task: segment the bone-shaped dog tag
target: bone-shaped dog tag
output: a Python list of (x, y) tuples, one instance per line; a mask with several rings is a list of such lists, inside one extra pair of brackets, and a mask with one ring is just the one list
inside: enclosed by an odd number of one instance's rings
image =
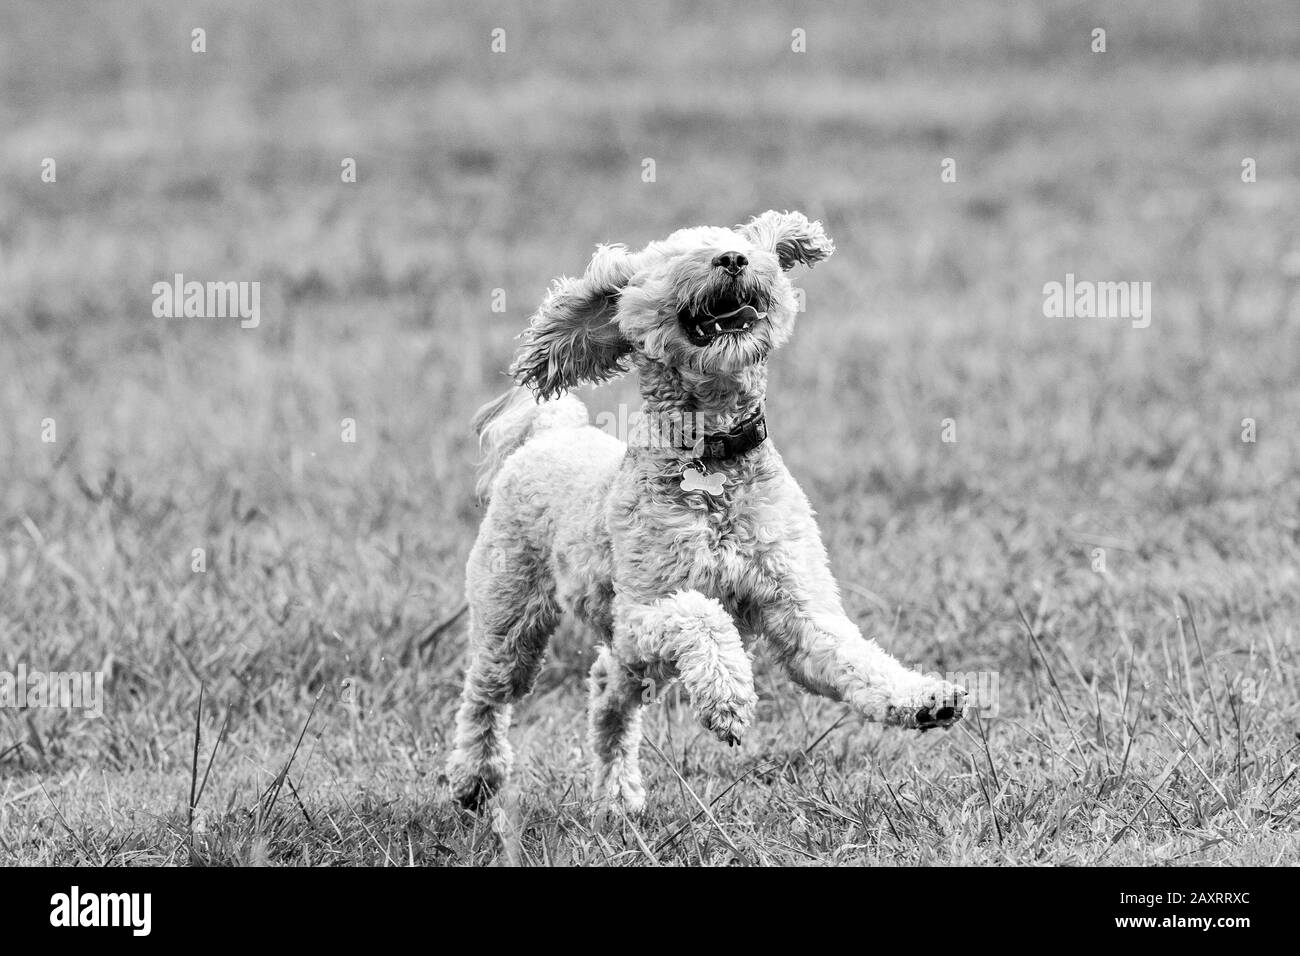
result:
[(724, 477), (722, 473), (707, 474), (700, 466), (691, 464), (687, 466), (682, 475), (681, 488), (686, 491), (694, 491), (699, 490), (715, 496), (723, 494)]

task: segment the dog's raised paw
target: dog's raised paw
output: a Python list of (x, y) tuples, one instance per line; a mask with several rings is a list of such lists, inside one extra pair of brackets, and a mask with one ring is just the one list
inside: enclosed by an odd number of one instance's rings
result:
[(753, 693), (741, 693), (722, 701), (715, 701), (698, 708), (697, 715), (701, 724), (721, 741), (732, 747), (740, 744), (745, 730), (752, 720), (757, 701)]
[(714, 711), (706, 716), (701, 715), (701, 723), (707, 729), (719, 740), (733, 747), (740, 743), (750, 718), (737, 711), (728, 709), (720, 709)]

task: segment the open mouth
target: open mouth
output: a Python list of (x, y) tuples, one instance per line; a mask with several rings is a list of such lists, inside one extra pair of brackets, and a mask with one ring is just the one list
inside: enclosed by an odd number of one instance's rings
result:
[(698, 346), (704, 346), (725, 336), (745, 334), (758, 322), (768, 317), (766, 311), (760, 311), (761, 303), (754, 299), (738, 297), (730, 292), (712, 298), (706, 305), (695, 311), (679, 311), (679, 320), (684, 328), (691, 343)]

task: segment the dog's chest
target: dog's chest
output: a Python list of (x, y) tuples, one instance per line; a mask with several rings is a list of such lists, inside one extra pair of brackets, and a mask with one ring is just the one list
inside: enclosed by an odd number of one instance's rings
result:
[(649, 495), (645, 483), (615, 507), (612, 523), (616, 561), (635, 581), (663, 594), (679, 588), (692, 588), (734, 606), (751, 594), (765, 567), (770, 567), (781, 548), (785, 530), (766, 483), (752, 475), (727, 475), (721, 494), (685, 489), (672, 482), (655, 482)]

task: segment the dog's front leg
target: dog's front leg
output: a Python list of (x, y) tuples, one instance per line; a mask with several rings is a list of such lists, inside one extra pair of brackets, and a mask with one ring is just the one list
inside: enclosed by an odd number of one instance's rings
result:
[(614, 637), (612, 649), (602, 648), (590, 676), (590, 743), (594, 759), (594, 794), (635, 812), (645, 803), (638, 762), (641, 707), (673, 680), (681, 679), (699, 722), (723, 741), (737, 743), (753, 715), (756, 702), (750, 661), (734, 623), (720, 603), (690, 589), (642, 604), (616, 595), (614, 607)]
[(867, 639), (844, 613), (828, 575), (810, 589), (808, 581), (778, 583), (765, 598), (761, 628), (796, 681), (813, 692), (844, 701), (870, 719), (897, 726), (922, 729), (950, 725), (963, 715), (967, 693), (961, 686), (906, 668), (873, 640)]

